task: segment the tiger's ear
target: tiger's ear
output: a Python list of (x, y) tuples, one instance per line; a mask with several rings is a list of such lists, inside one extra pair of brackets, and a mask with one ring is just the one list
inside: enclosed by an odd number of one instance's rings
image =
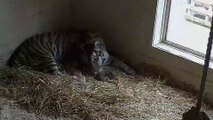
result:
[(100, 47), (101, 44), (100, 41), (95, 41), (94, 46), (95, 48)]
[(91, 39), (90, 40), (89, 42), (95, 38), (101, 38), (101, 37), (100, 33), (91, 31), (89, 32), (87, 32), (86, 35), (87, 36)]
[(86, 44), (81, 44), (80, 49), (86, 53), (89, 54), (91, 53), (94, 47), (94, 45), (93, 44), (89, 44), (85, 43)]
[(99, 33), (94, 31), (91, 31), (86, 34), (91, 38), (91, 39), (97, 37), (101, 36), (100, 35)]

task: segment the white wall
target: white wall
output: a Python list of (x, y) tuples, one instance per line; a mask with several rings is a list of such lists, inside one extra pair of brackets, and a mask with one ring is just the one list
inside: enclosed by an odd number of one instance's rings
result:
[(4, 64), (5, 62), (16, 47), (17, 46), (25, 39), (30, 36), (36, 33), (37, 33), (59, 29), (68, 29), (70, 25), (71, 21), (71, 13), (72, 9), (71, 4), (72, 0), (16, 0), (0, 0), (0, 55), (0, 64)]
[[(102, 33), (108, 46), (124, 57), (127, 58), (132, 66), (139, 68), (143, 71), (143, 63), (147, 63), (164, 69), (177, 81), (172, 81), (178, 84), (183, 82), (192, 86), (197, 89), (200, 82), (202, 66), (179, 57), (163, 52), (151, 47), (152, 39), (156, 4), (157, 0), (72, 0), (74, 1), (66, 0), (2, 0), (0, 2), (0, 50), (0, 62), (4, 63), (5, 61), (17, 45), (26, 38), (37, 32), (50, 31), (73, 28), (83, 28), (94, 29)], [(213, 104), (213, 94), (212, 90), (213, 82), (213, 71), (210, 71), (207, 84), (206, 94)]]

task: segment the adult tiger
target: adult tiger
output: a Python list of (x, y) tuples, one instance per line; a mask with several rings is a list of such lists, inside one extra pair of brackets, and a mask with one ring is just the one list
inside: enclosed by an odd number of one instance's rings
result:
[(13, 53), (8, 61), (7, 65), (12, 66), (18, 67), (22, 66), (26, 66), (34, 70), (49, 73), (56, 75), (65, 73), (64, 67), (69, 64), (69, 67), (80, 69), (82, 71), (86, 71), (92, 73), (96, 79), (102, 80), (111, 79), (114, 77), (111, 71), (110, 66), (116, 66), (122, 69), (128, 73), (136, 73), (127, 66), (127, 65), (111, 56), (109, 54), (107, 51), (103, 40), (98, 33), (94, 32), (82, 31), (77, 31), (75, 32), (68, 32), (70, 33), (62, 32), (51, 32), (39, 34), (29, 38), (22, 43)]

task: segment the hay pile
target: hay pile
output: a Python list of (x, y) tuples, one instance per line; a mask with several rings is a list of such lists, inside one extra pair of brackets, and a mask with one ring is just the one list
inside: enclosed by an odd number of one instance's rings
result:
[(60, 116), (67, 117), (78, 120), (80, 119), (91, 120), (95, 119), (96, 120), (102, 119), (107, 120), (174, 120), (181, 120), (183, 112), (187, 111), (195, 103), (194, 97), (190, 94), (170, 87), (165, 85), (165, 81), (160, 80), (156, 78), (138, 76), (134, 77), (126, 75), (120, 72), (115, 71), (119, 79), (106, 82), (97, 81), (87, 75), (87, 81), (79, 81), (70, 79), (70, 77), (65, 75), (59, 77), (32, 71), (22, 70), (24, 69), (17, 70), (6, 68), (4, 68), (0, 70), (0, 95), (16, 101), (20, 106), (32, 112), (39, 114), (43, 114), (56, 117)]

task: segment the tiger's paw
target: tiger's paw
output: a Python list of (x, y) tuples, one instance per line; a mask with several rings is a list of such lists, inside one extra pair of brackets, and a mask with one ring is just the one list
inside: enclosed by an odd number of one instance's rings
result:
[(71, 77), (71, 79), (76, 80), (80, 82), (86, 82), (86, 77), (80, 72), (76, 72), (72, 73), (69, 73), (69, 74)]
[(102, 72), (99, 71), (95, 76), (94, 78), (101, 81), (105, 81), (114, 79), (117, 77), (110, 71), (100, 71)]
[(134, 76), (136, 76), (138, 74), (135, 72), (136, 71), (130, 68), (129, 67), (126, 71), (125, 69), (126, 74)]

